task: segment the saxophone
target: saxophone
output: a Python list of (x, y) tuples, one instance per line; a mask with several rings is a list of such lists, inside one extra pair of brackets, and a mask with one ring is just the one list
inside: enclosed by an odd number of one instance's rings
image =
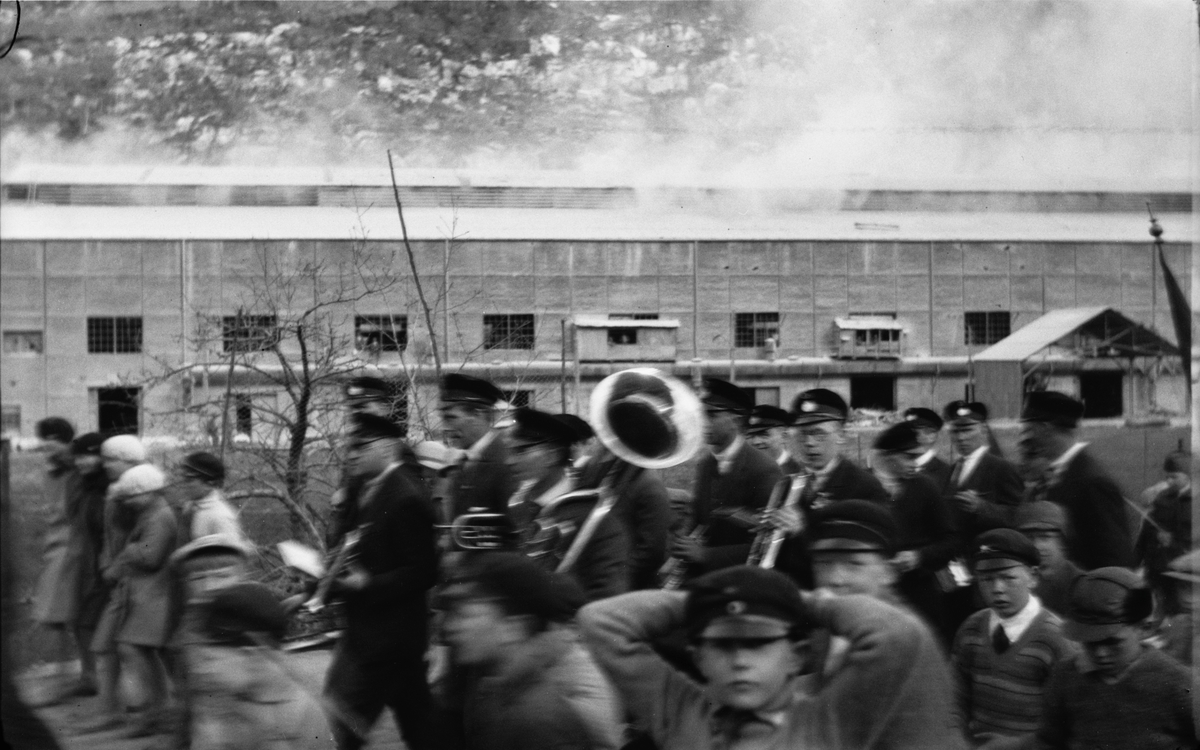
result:
[[(766, 527), (759, 531), (755, 538), (746, 564), (767, 569), (773, 569), (783, 543), (786, 538), (786, 530), (778, 528)], [(809, 479), (808, 475), (803, 474), (787, 483), (781, 482), (777, 484), (764, 511), (768, 513), (781, 507), (793, 508), (797, 506)]]

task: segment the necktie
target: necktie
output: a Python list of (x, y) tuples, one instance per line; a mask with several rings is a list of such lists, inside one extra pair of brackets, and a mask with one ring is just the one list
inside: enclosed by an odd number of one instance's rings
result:
[(958, 488), (964, 465), (964, 458), (960, 458), (955, 461), (949, 481), (950, 488), (954, 490)]
[(992, 643), (997, 654), (1001, 654), (1005, 653), (1011, 644), (1009, 639), (1002, 626), (997, 626), (993, 634)]

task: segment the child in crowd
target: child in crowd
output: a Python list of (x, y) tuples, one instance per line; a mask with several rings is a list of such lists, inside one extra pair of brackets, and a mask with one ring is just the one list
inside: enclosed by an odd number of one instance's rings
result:
[(1200, 581), (1200, 550), (1195, 550), (1177, 558), (1170, 563), (1164, 575), (1174, 586), (1174, 599), (1178, 612), (1165, 618), (1161, 624), (1159, 634), (1163, 641), (1162, 650), (1182, 663), (1190, 667), (1193, 659), (1193, 644), (1196, 636), (1194, 630), (1194, 614), (1195, 587)]
[(1038, 553), (1039, 561), (1037, 568), (1038, 575), (1035, 590), (1043, 605), (1060, 616), (1066, 615), (1069, 589), (1072, 582), (1083, 571), (1066, 557), (1065, 537), (1066, 531), (1066, 513), (1060, 505), (1043, 500), (1037, 500), (1018, 507), (1016, 519), (1017, 528), (1031, 540)]

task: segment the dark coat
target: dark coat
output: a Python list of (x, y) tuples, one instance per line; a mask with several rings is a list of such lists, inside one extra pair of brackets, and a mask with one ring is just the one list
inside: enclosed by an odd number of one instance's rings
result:
[(656, 472), (631, 465), (620, 458), (586, 467), (580, 479), (580, 488), (595, 488), (612, 471), (616, 472), (610, 482), (620, 493), (612, 513), (623, 525), (628, 536), (630, 547), (630, 584), (634, 589), (657, 588), (657, 572), (667, 557), (667, 539), (672, 517), (667, 490)]
[(934, 455), (926, 464), (919, 469), (919, 473), (931, 479), (940, 492), (947, 492), (948, 486), (954, 465), (944, 460), (938, 455)]
[[(590, 601), (617, 595), (630, 590), (630, 565), (631, 559), (629, 538), (621, 521), (611, 510), (599, 523), (577, 559), (567, 573), (575, 579)], [(550, 569), (555, 569), (598, 501), (599, 495), (592, 491), (570, 493), (541, 511), (536, 521), (543, 529), (554, 527), (558, 533), (554, 536), (562, 542), (555, 545), (557, 552), (540, 557)]]
[(354, 521), (363, 534), (356, 548), (358, 564), (365, 569), (369, 577), (366, 587), (360, 591), (345, 593), (346, 627), (343, 645), (347, 651), (365, 658), (408, 650), (423, 651), (426, 645), (427, 623), (426, 595), (437, 579), (437, 561), (433, 509), (427, 488), (412, 468), (403, 464), (394, 464), (374, 483), (363, 488)]
[[(1137, 559), (1146, 567), (1148, 575), (1152, 578), (1160, 577), (1173, 559), (1188, 552), (1192, 547), (1192, 497), (1190, 488), (1181, 493), (1167, 488), (1154, 499), (1148, 514), (1153, 523), (1143, 522), (1136, 544)], [(1164, 531), (1171, 539), (1165, 545), (1159, 538)]]
[[(697, 523), (707, 525), (706, 541), (707, 555), (705, 562), (699, 567), (706, 571), (744, 564), (748, 556), (755, 536), (752, 518), (767, 505), (774, 486), (782, 477), (779, 466), (767, 455), (746, 442), (736, 455), (728, 472), (722, 475), (718, 473), (718, 463), (712, 452), (706, 452), (697, 464), (694, 504), (694, 517)], [(727, 515), (731, 511), (742, 511), (739, 519)]]
[(174, 513), (164, 500), (160, 499), (140, 513), (125, 545), (112, 564), (120, 576), (112, 598), (121, 600), (124, 614), (115, 638), (117, 642), (162, 648), (169, 639), (175, 618), (172, 609), (172, 575), (167, 561), (179, 542), (177, 522)]
[(449, 494), (454, 517), (458, 517), (472, 508), (484, 508), (487, 512), (502, 513), (506, 511), (509, 499), (518, 488), (507, 464), (508, 450), (500, 434), (494, 434), (489, 445), (485, 448), (478, 460), (469, 460), (450, 475)]
[(956, 554), (958, 541), (950, 508), (932, 480), (925, 476), (918, 474), (900, 483), (900, 488), (891, 506), (898, 530), (898, 550), (915, 550), (920, 558), (918, 567), (901, 575), (897, 584), (898, 591), (930, 624), (939, 629), (944, 627), (943, 593), (936, 576)]
[(1133, 567), (1134, 563), (1133, 547), (1123, 495), (1115, 482), (1085, 448), (1075, 456), (1059, 474), (1050, 481), (1045, 491), (1045, 499), (1058, 504), (1066, 511), (1069, 529), (1066, 538), (1067, 556), (1085, 571), (1107, 566)]
[[(960, 554), (967, 554), (974, 539), (979, 534), (990, 529), (1014, 526), (1017, 509), (1021, 504), (1025, 489), (1024, 482), (1013, 465), (992, 453), (988, 452), (983, 454), (979, 462), (965, 482), (955, 481), (953, 485), (948, 484), (945, 491), (955, 519), (960, 541)], [(968, 513), (962, 510), (953, 498), (955, 493), (972, 490), (982, 495), (983, 501), (975, 513)]]

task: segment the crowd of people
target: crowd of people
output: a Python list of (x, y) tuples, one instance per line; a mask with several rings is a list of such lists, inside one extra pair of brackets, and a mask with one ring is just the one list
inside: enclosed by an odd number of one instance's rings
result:
[[(68, 731), (160, 735), (194, 749), (362, 747), (386, 706), (407, 748), (718, 748), (722, 749), (1197, 748), (1191, 693), (1193, 584), (1200, 583), (1200, 552), (1191, 549), (1190, 454), (1167, 455), (1164, 480), (1139, 501), (1128, 499), (1077, 433), (1084, 405), (1064, 393), (1030, 392), (1021, 416), (1018, 456), (1007, 460), (991, 434), (986, 404), (955, 401), (938, 410), (916, 406), (874, 437), (869, 470), (847, 456), (849, 409), (842, 396), (821, 387), (799, 393), (789, 410), (755, 404), (749, 390), (708, 378), (699, 393), (704, 441), (691, 489), (670, 488), (636, 453), (670, 452), (688, 437), (673, 434), (671, 390), (644, 372), (628, 371), (611, 414), (653, 415), (622, 435), (571, 415), (505, 407), (502, 391), (486, 380), (456, 373), (441, 382), (441, 440), (410, 444), (392, 418), (388, 384), (365, 375), (348, 382), (344, 481), (331, 502), (329, 572), (302, 595), (283, 599), (248, 573), (256, 549), (222, 492), (226, 466), (209, 452), (190, 453), (168, 475), (151, 463), (136, 436), (76, 435), (64, 419), (45, 419), (37, 427), (49, 450), (45, 487), (53, 510), (33, 616), (81, 656), (82, 674), (50, 700), (99, 693), (99, 710)], [(280, 650), (291, 611), (314, 602), (340, 602), (342, 627), (321, 693), (305, 688)], [(132, 701), (120, 688), (123, 671), (140, 689)], [(938, 452), (944, 430), (953, 452)]]

